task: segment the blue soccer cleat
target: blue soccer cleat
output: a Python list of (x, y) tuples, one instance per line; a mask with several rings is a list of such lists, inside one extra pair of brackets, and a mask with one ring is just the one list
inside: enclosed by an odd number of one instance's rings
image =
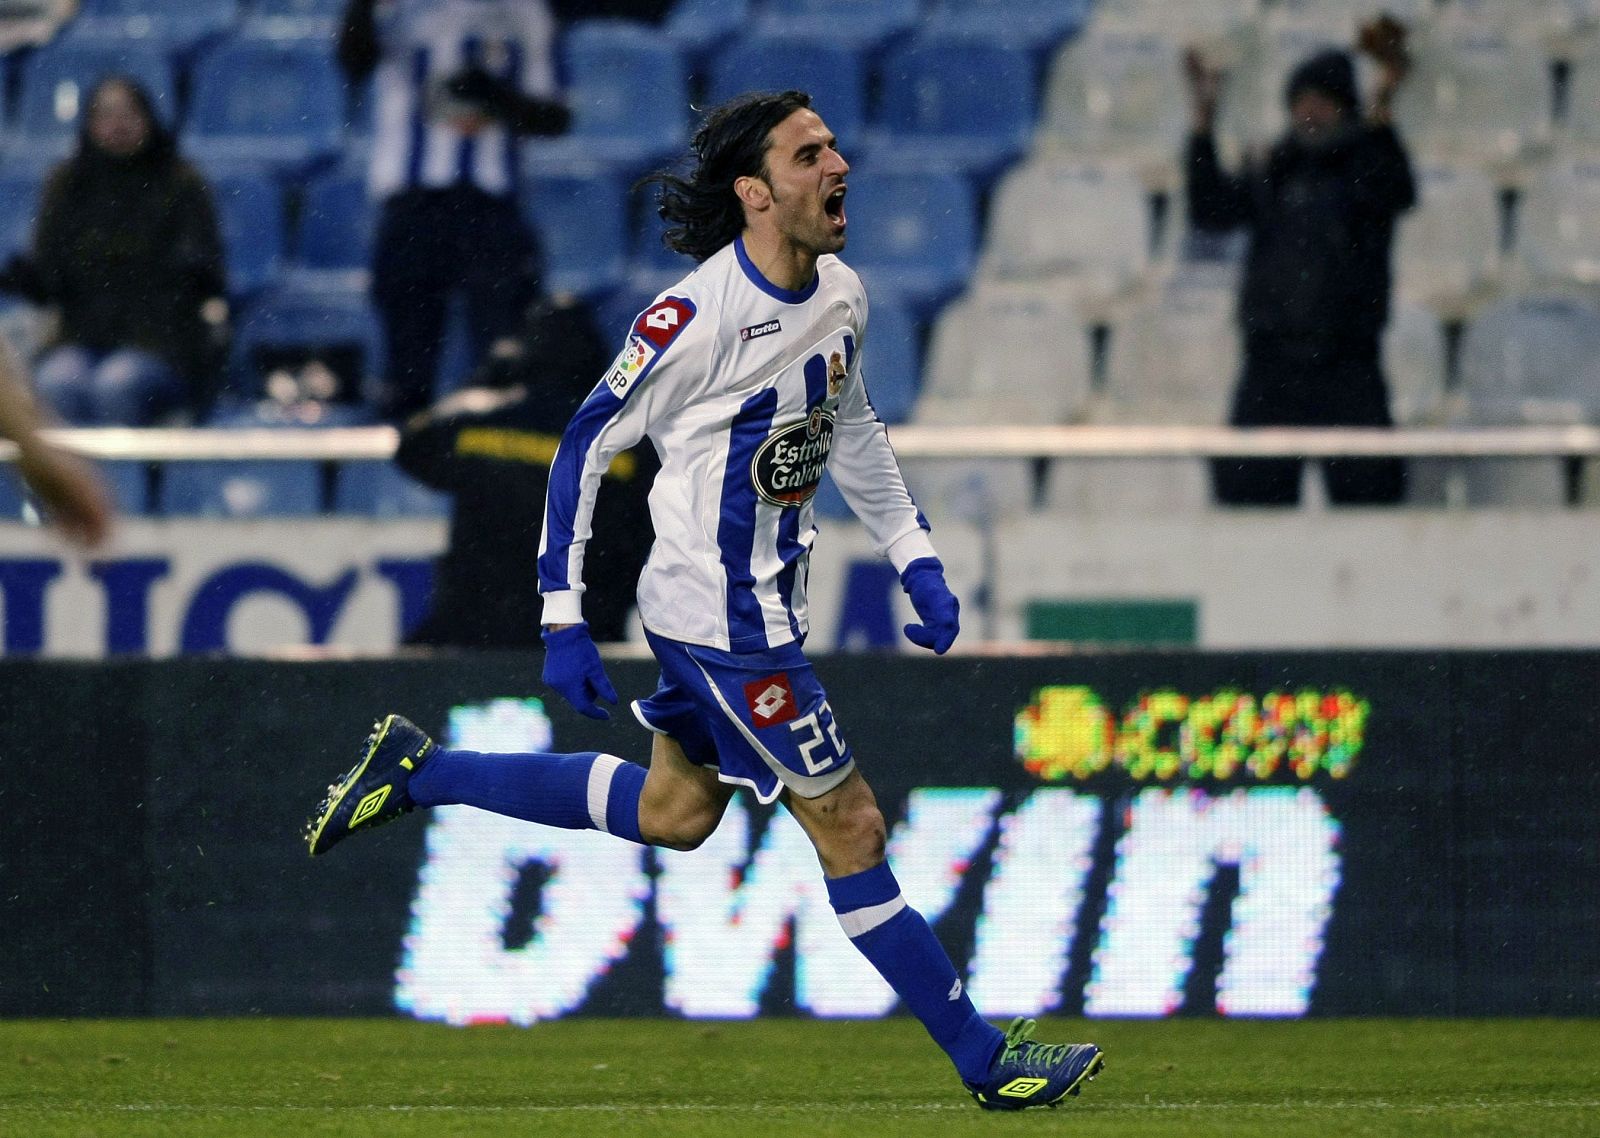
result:
[(361, 759), (341, 780), (331, 785), (318, 810), (308, 822), (304, 834), (311, 856), (321, 855), (355, 831), (375, 828), (416, 808), (406, 789), (411, 776), (437, 748), (424, 732), (402, 716), (390, 714), (368, 736)]
[(1057, 1107), (1067, 1096), (1079, 1095), (1083, 1083), (1094, 1078), (1104, 1067), (1103, 1055), (1098, 1047), (1090, 1043), (1051, 1045), (1041, 1044), (1030, 1039), (1036, 1024), (1032, 1018), (1016, 1017), (1007, 1029), (1003, 1046), (991, 1065), (987, 1078), (981, 1083), (965, 1082), (966, 1087), (980, 1106), (990, 1110), (1018, 1110), (1035, 1106)]

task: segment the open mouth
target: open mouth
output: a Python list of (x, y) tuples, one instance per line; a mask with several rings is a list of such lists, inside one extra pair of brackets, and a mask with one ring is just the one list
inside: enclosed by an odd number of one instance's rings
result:
[(842, 185), (832, 191), (824, 200), (824, 210), (836, 227), (843, 228), (846, 224), (846, 218), (844, 204), (847, 188)]

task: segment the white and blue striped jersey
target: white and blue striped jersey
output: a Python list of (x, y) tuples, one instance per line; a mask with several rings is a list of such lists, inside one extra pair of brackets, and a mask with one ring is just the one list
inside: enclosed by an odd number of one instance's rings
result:
[(513, 132), (496, 123), (468, 134), (453, 122), (440, 89), (443, 81), (473, 63), (512, 83), (526, 95), (550, 97), (556, 93), (554, 50), (555, 23), (544, 0), (380, 0), (375, 10), (382, 55), (374, 76), (375, 130), (368, 186), (373, 197), (381, 199), (405, 188), (439, 188), (468, 183), (499, 197), (515, 190), (518, 141)]
[(638, 586), (639, 616), (650, 631), (674, 640), (732, 651), (754, 651), (800, 640), (808, 627), (806, 588), (808, 554), (814, 539), (813, 498), (825, 464), (874, 543), (901, 570), (915, 558), (934, 555), (925, 522), (906, 489), (884, 427), (869, 402), (861, 368), (868, 307), (859, 277), (834, 255), (823, 255), (810, 287), (794, 292), (765, 280), (737, 239), (660, 297), (635, 320), (620, 356), (571, 420), (552, 465), (538, 568), (546, 625), (581, 621), (582, 559), (599, 482), (612, 457), (648, 435), (662, 462), (649, 499), (656, 538)]

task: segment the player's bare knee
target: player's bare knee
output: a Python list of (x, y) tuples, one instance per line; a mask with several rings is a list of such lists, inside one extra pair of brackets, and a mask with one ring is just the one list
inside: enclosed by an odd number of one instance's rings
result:
[(678, 851), (689, 851), (699, 848), (715, 829), (720, 818), (720, 812), (705, 811), (681, 812), (665, 817), (649, 817), (641, 810), (641, 834), (650, 844)]

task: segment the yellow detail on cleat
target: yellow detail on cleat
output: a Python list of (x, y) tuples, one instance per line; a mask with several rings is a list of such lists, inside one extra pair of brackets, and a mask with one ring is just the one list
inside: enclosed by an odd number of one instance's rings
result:
[(411, 759), (408, 757), (403, 757), (400, 761), (400, 765), (409, 771), (414, 770), (414, 766)]
[(358, 804), (348, 824), (348, 829), (353, 829), (376, 814), (381, 808), (390, 793), (393, 785), (386, 785), (367, 794)]
[(1030, 1098), (1048, 1085), (1048, 1080), (1040, 1078), (1024, 1077), (1014, 1079), (998, 1089), (996, 1093), (1002, 1096), (1013, 1098)]

